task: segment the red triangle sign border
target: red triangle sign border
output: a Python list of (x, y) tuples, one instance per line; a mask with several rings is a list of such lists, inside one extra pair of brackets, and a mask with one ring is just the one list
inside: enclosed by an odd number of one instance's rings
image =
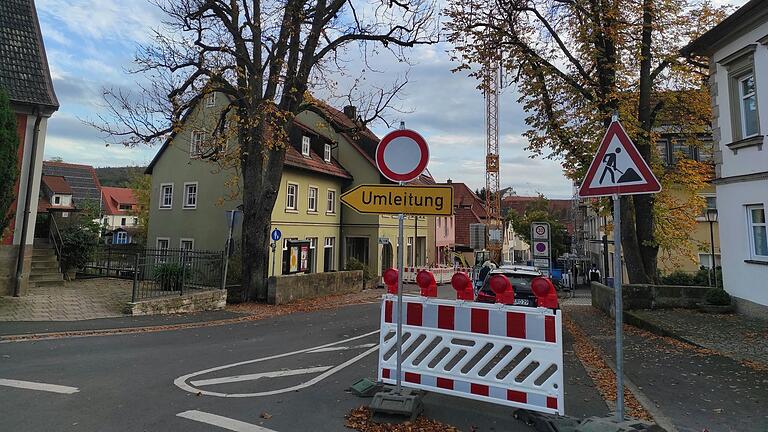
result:
[[(661, 191), (661, 186), (657, 179), (646, 162), (639, 153), (619, 121), (613, 121), (607, 129), (599, 147), (596, 155), (591, 164), (579, 190), (579, 197), (590, 197), (618, 195), (627, 195), (656, 193)], [(614, 136), (618, 138), (628, 155), (637, 167), (641, 176), (645, 183), (622, 186), (617, 185), (601, 187), (589, 187), (602, 163), (604, 157)]]

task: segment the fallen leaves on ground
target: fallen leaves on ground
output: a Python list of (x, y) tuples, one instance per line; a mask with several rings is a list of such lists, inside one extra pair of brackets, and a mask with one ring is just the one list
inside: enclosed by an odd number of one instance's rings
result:
[[(605, 361), (603, 356), (599, 349), (590, 342), (583, 330), (564, 314), (563, 320), (564, 326), (574, 339), (573, 349), (579, 359), (584, 366), (588, 374), (593, 381), (604, 400), (616, 403), (616, 376), (612, 370)], [(624, 404), (628, 415), (635, 418), (652, 421), (652, 417), (649, 412), (645, 410), (629, 389), (624, 387)]]
[(397, 424), (381, 423), (375, 423), (371, 418), (371, 414), (369, 408), (362, 406), (352, 410), (346, 417), (345, 427), (361, 432), (459, 432), (459, 429), (437, 421), (420, 416), (414, 421)]

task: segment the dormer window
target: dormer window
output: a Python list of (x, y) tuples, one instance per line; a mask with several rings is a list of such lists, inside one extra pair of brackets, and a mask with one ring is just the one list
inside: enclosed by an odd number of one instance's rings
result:
[(215, 92), (212, 92), (205, 96), (205, 106), (207, 107), (211, 107), (215, 106), (215, 96), (216, 96)]
[(324, 147), (324, 160), (326, 163), (330, 163), (331, 161), (331, 145), (329, 144), (325, 144)]
[(54, 196), (54, 205), (60, 205), (61, 201), (59, 196)]
[(310, 156), (310, 137), (306, 136), (302, 136), (302, 154), (305, 158)]

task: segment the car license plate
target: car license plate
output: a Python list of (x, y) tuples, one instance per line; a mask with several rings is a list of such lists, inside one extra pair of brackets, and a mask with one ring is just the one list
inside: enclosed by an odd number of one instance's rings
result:
[(532, 306), (531, 301), (530, 299), (516, 298), (513, 304), (517, 306)]

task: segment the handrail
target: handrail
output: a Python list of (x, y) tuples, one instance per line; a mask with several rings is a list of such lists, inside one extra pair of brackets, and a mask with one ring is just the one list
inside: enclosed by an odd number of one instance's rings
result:
[(61, 272), (64, 272), (62, 260), (63, 239), (61, 236), (54, 214), (50, 214), (50, 219), (52, 223), (53, 230), (49, 229), (49, 238), (52, 242), (56, 253), (59, 266)]

